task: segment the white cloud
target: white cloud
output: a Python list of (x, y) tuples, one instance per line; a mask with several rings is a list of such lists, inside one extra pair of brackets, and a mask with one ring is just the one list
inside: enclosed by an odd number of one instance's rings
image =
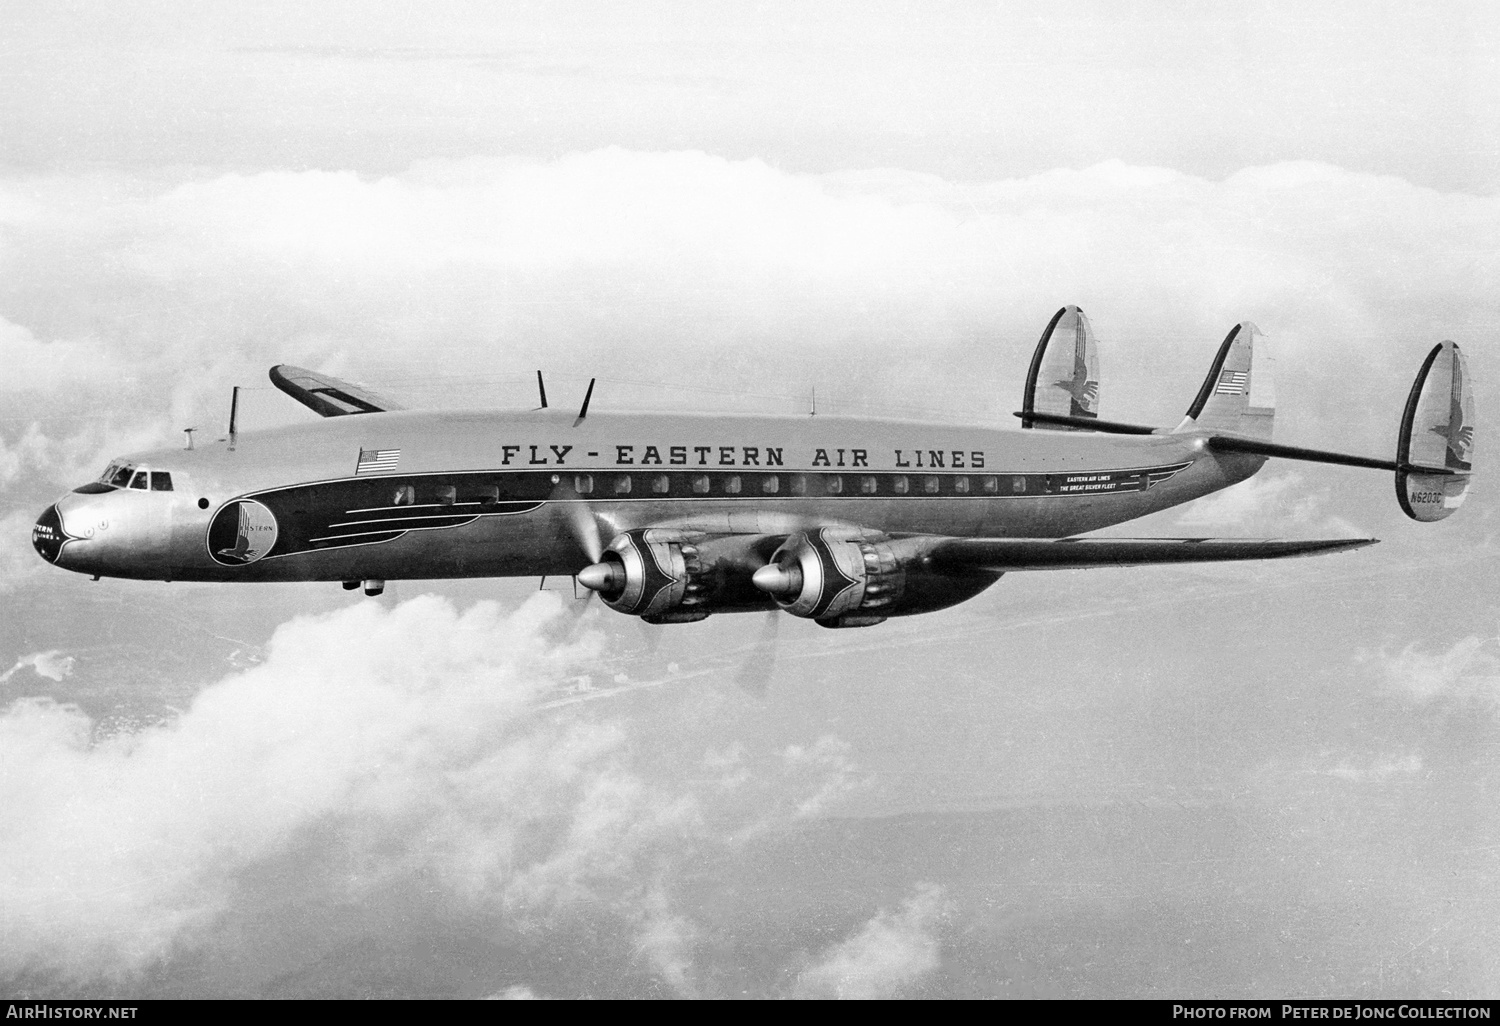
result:
[[(682, 407), (684, 397), (640, 382), (707, 388), (693, 403), (785, 410), (809, 388), (816, 381), (827, 407), (1001, 419), (1018, 389), (1036, 332), (1059, 304), (1084, 303), (1105, 342), (1106, 405), (1112, 417), (1176, 421), (1225, 329), (1247, 316), (1276, 338), (1284, 374), (1287, 438), (1338, 434), (1345, 445), (1381, 448), (1424, 344), (1448, 333), (1465, 342), (1498, 313), (1479, 284), (1500, 270), (1489, 241), (1500, 229), (1500, 199), (1444, 195), (1385, 178), (1305, 162), (1249, 169), (1221, 182), (1116, 162), (971, 185), (900, 171), (799, 174), (697, 152), (646, 153), (610, 148), (544, 162), (484, 158), (430, 162), (375, 180), (342, 171), (276, 172), (87, 191), (66, 177), (0, 185), (0, 196), (24, 194), (27, 215), (0, 226), (0, 291), (10, 323), (5, 334), (57, 408), (151, 411), (153, 436), (164, 441), (179, 427), (220, 423), (228, 384), (263, 385), (266, 366), (285, 359), (352, 375), (424, 403), (529, 402), (532, 368), (604, 379), (596, 403)], [(255, 417), (297, 416), (289, 401), (270, 393), (248, 395)], [(1495, 367), (1495, 358), (1476, 350), (1477, 371)]]
[(672, 912), (668, 898), (658, 887), (648, 892), (643, 904), (643, 920), (637, 932), (637, 951), (651, 963), (656, 972), (678, 997), (688, 998), (699, 996), (693, 978), (693, 950), (699, 931), (686, 917)]
[(1357, 537), (1367, 534), (1345, 519), (1330, 514), (1325, 510), (1331, 497), (1328, 487), (1310, 487), (1304, 474), (1297, 472), (1274, 473), (1263, 469), (1258, 475), (1186, 505), (1176, 520), (1177, 526), (1196, 529), (1233, 530), (1241, 534), (1278, 535), (1290, 532), (1336, 537)]
[(18, 510), (0, 517), (0, 594), (10, 592), (34, 581), (47, 572), (48, 567), (37, 554), (30, 542), (31, 530), (39, 513), (40, 509), (33, 513)]
[(0, 392), (7, 395), (8, 405), (15, 403), (14, 393), (52, 392), (81, 387), (99, 387), (121, 382), (129, 373), (118, 360), (119, 354), (113, 353), (99, 339), (41, 341), (28, 329), (0, 318), (0, 366), (6, 367), (6, 373), (0, 377)]
[(888, 998), (903, 995), (938, 968), (941, 958), (941, 942), (937, 932), (951, 909), (941, 886), (923, 882), (898, 911), (885, 910), (877, 914), (855, 934), (825, 952), (816, 964), (803, 971), (798, 978), (798, 996), (815, 998), (870, 999)]
[(849, 753), (849, 745), (833, 735), (823, 735), (810, 746), (797, 745), (789, 746), (783, 754), (784, 773), (790, 776), (809, 774), (822, 781), (817, 790), (798, 804), (795, 815), (801, 818), (815, 817), (840, 798), (867, 783), (860, 775)]
[(7, 442), (4, 436), (0, 434), (0, 487), (10, 486), (24, 471), (32, 470), (44, 464), (50, 446), (38, 423), (31, 423), (14, 444)]
[[(847, 770), (818, 761), (770, 787), (723, 790), (718, 780), (655, 780), (631, 761), (629, 721), (594, 721), (575, 710), (545, 712), (538, 705), (601, 658), (601, 635), (571, 633), (558, 596), (542, 591), (511, 612), (490, 601), (462, 610), (428, 595), (389, 608), (365, 601), (328, 615), (295, 619), (276, 631), (263, 664), (204, 689), (184, 714), (168, 723), (99, 738), (81, 711), (44, 700), (18, 700), (0, 719), (0, 876), (7, 898), (0, 910), (0, 977), (28, 973), (61, 981), (126, 979), (221, 934), (224, 924), (267, 904), (376, 901), (383, 888), (416, 876), (436, 900), (527, 929), (579, 909), (608, 909), (635, 931), (642, 956), (673, 989), (690, 992), (693, 925), (670, 908), (670, 877), (700, 847), (734, 840), (743, 823), (789, 813)], [(60, 674), (67, 662), (59, 653), (41, 653), (32, 664)], [(258, 872), (278, 881), (264, 894), (244, 882)]]
[(1500, 639), (1470, 635), (1456, 642), (1446, 651), (1429, 652), (1414, 643), (1393, 654), (1383, 650), (1365, 654), (1364, 659), (1377, 665), (1395, 692), (1418, 704), (1476, 701), (1491, 708), (1500, 706)]
[(1398, 750), (1391, 751), (1323, 751), (1290, 760), (1278, 758), (1267, 761), (1256, 771), (1261, 783), (1300, 792), (1300, 786), (1290, 783), (1301, 777), (1329, 777), (1356, 785), (1376, 785), (1399, 782), (1423, 772), (1427, 766), (1421, 754), (1414, 750)]
[(9, 681), (19, 670), (30, 667), (37, 676), (57, 682), (61, 681), (72, 675), (76, 659), (63, 653), (59, 650), (49, 650), (30, 654), (20, 657), (11, 669), (0, 675), (0, 684)]
[(1344, 757), (1332, 766), (1321, 769), (1325, 774), (1356, 784), (1384, 782), (1393, 778), (1411, 776), (1423, 770), (1423, 762), (1419, 754), (1410, 753), (1400, 756), (1388, 755), (1362, 759)]

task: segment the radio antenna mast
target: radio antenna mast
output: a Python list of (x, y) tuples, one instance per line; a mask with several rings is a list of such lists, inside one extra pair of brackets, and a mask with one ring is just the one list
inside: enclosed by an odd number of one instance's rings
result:
[(228, 447), (230, 451), (234, 451), (237, 439), (237, 415), (240, 386), (233, 386), (228, 431)]

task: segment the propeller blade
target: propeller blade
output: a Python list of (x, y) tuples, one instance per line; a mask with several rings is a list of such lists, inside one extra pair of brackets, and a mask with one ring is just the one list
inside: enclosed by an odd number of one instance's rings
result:
[(737, 686), (754, 697), (763, 699), (768, 695), (775, 666), (779, 626), (783, 615), (777, 609), (766, 612), (759, 635), (734, 677)]
[(590, 564), (599, 564), (604, 550), (604, 545), (599, 525), (588, 505), (565, 478), (555, 486), (551, 499), (560, 506), (572, 535), (588, 558)]
[(568, 503), (568, 510), (575, 537), (593, 564), (599, 564), (604, 548), (600, 529), (597, 521), (584, 502), (580, 500)]

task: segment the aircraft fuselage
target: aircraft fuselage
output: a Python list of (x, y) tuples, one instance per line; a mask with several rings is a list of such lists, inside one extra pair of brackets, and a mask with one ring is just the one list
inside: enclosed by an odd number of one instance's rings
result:
[[(650, 527), (683, 529), (711, 535), (780, 536), (843, 522), (890, 535), (1059, 538), (1117, 524), (1200, 497), (1253, 475), (1265, 457), (1207, 451), (1196, 433), (1137, 436), (997, 429), (836, 417), (768, 417), (598, 413), (577, 423), (570, 413), (540, 412), (384, 412), (254, 432), (187, 450), (170, 448), (126, 457), (124, 487), (98, 483), (63, 497), (39, 521), (33, 540), (45, 559), (80, 573), (145, 579), (215, 581), (345, 581), (574, 574), (589, 560), (569, 522), (580, 502), (610, 534)], [(134, 474), (162, 474), (157, 485)]]

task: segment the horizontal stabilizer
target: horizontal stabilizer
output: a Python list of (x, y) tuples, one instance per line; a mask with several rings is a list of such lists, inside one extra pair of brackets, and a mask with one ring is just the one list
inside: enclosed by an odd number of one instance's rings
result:
[(320, 415), (326, 417), (400, 410), (404, 407), (363, 388), (330, 376), (293, 366), (284, 364), (271, 367), (269, 377), (276, 387)]
[[(1048, 323), (1035, 350), (1029, 367), (1022, 403), (1022, 428), (1033, 428), (1038, 426), (1055, 430), (1078, 430), (1074, 423), (1076, 419), (1091, 419), (1097, 417), (1099, 402), (1099, 380), (1097, 346), (1089, 321), (1079, 307), (1068, 306), (1059, 310)], [(1032, 416), (1033, 413), (1055, 415), (1051, 417)]]
[(1365, 538), (1301, 540), (1267, 540), (1204, 538), (1081, 538), (1057, 539), (944, 539), (929, 552), (933, 563), (947, 566), (1007, 572), (1027, 570), (1103, 568), (1139, 565), (1269, 559), (1313, 555), (1353, 549), (1376, 543), (1377, 539)]
[(1448, 517), (1464, 502), (1472, 478), (1475, 414), (1472, 384), (1462, 352), (1453, 342), (1443, 342), (1430, 351), (1415, 379), (1399, 427), (1396, 460), (1385, 460), (1315, 449), (1282, 445), (1242, 434), (1209, 435), (1205, 441), (1210, 450), (1246, 453), (1338, 465), (1394, 471), (1397, 497), (1403, 511), (1412, 519), (1429, 523)]
[(1024, 421), (1033, 421), (1040, 424), (1053, 424), (1072, 427), (1076, 429), (1110, 433), (1137, 435), (1147, 435), (1155, 433), (1158, 429), (1148, 426), (1101, 420), (1096, 418), (1082, 418), (1062, 415), (1019, 411), (1013, 414)]
[(1235, 451), (1328, 464), (1397, 471), (1416, 471), (1429, 474), (1444, 475), (1461, 473), (1460, 471), (1333, 452), (1290, 446), (1231, 436), (1210, 436), (1206, 442), (1211, 449), (1222, 451)]

